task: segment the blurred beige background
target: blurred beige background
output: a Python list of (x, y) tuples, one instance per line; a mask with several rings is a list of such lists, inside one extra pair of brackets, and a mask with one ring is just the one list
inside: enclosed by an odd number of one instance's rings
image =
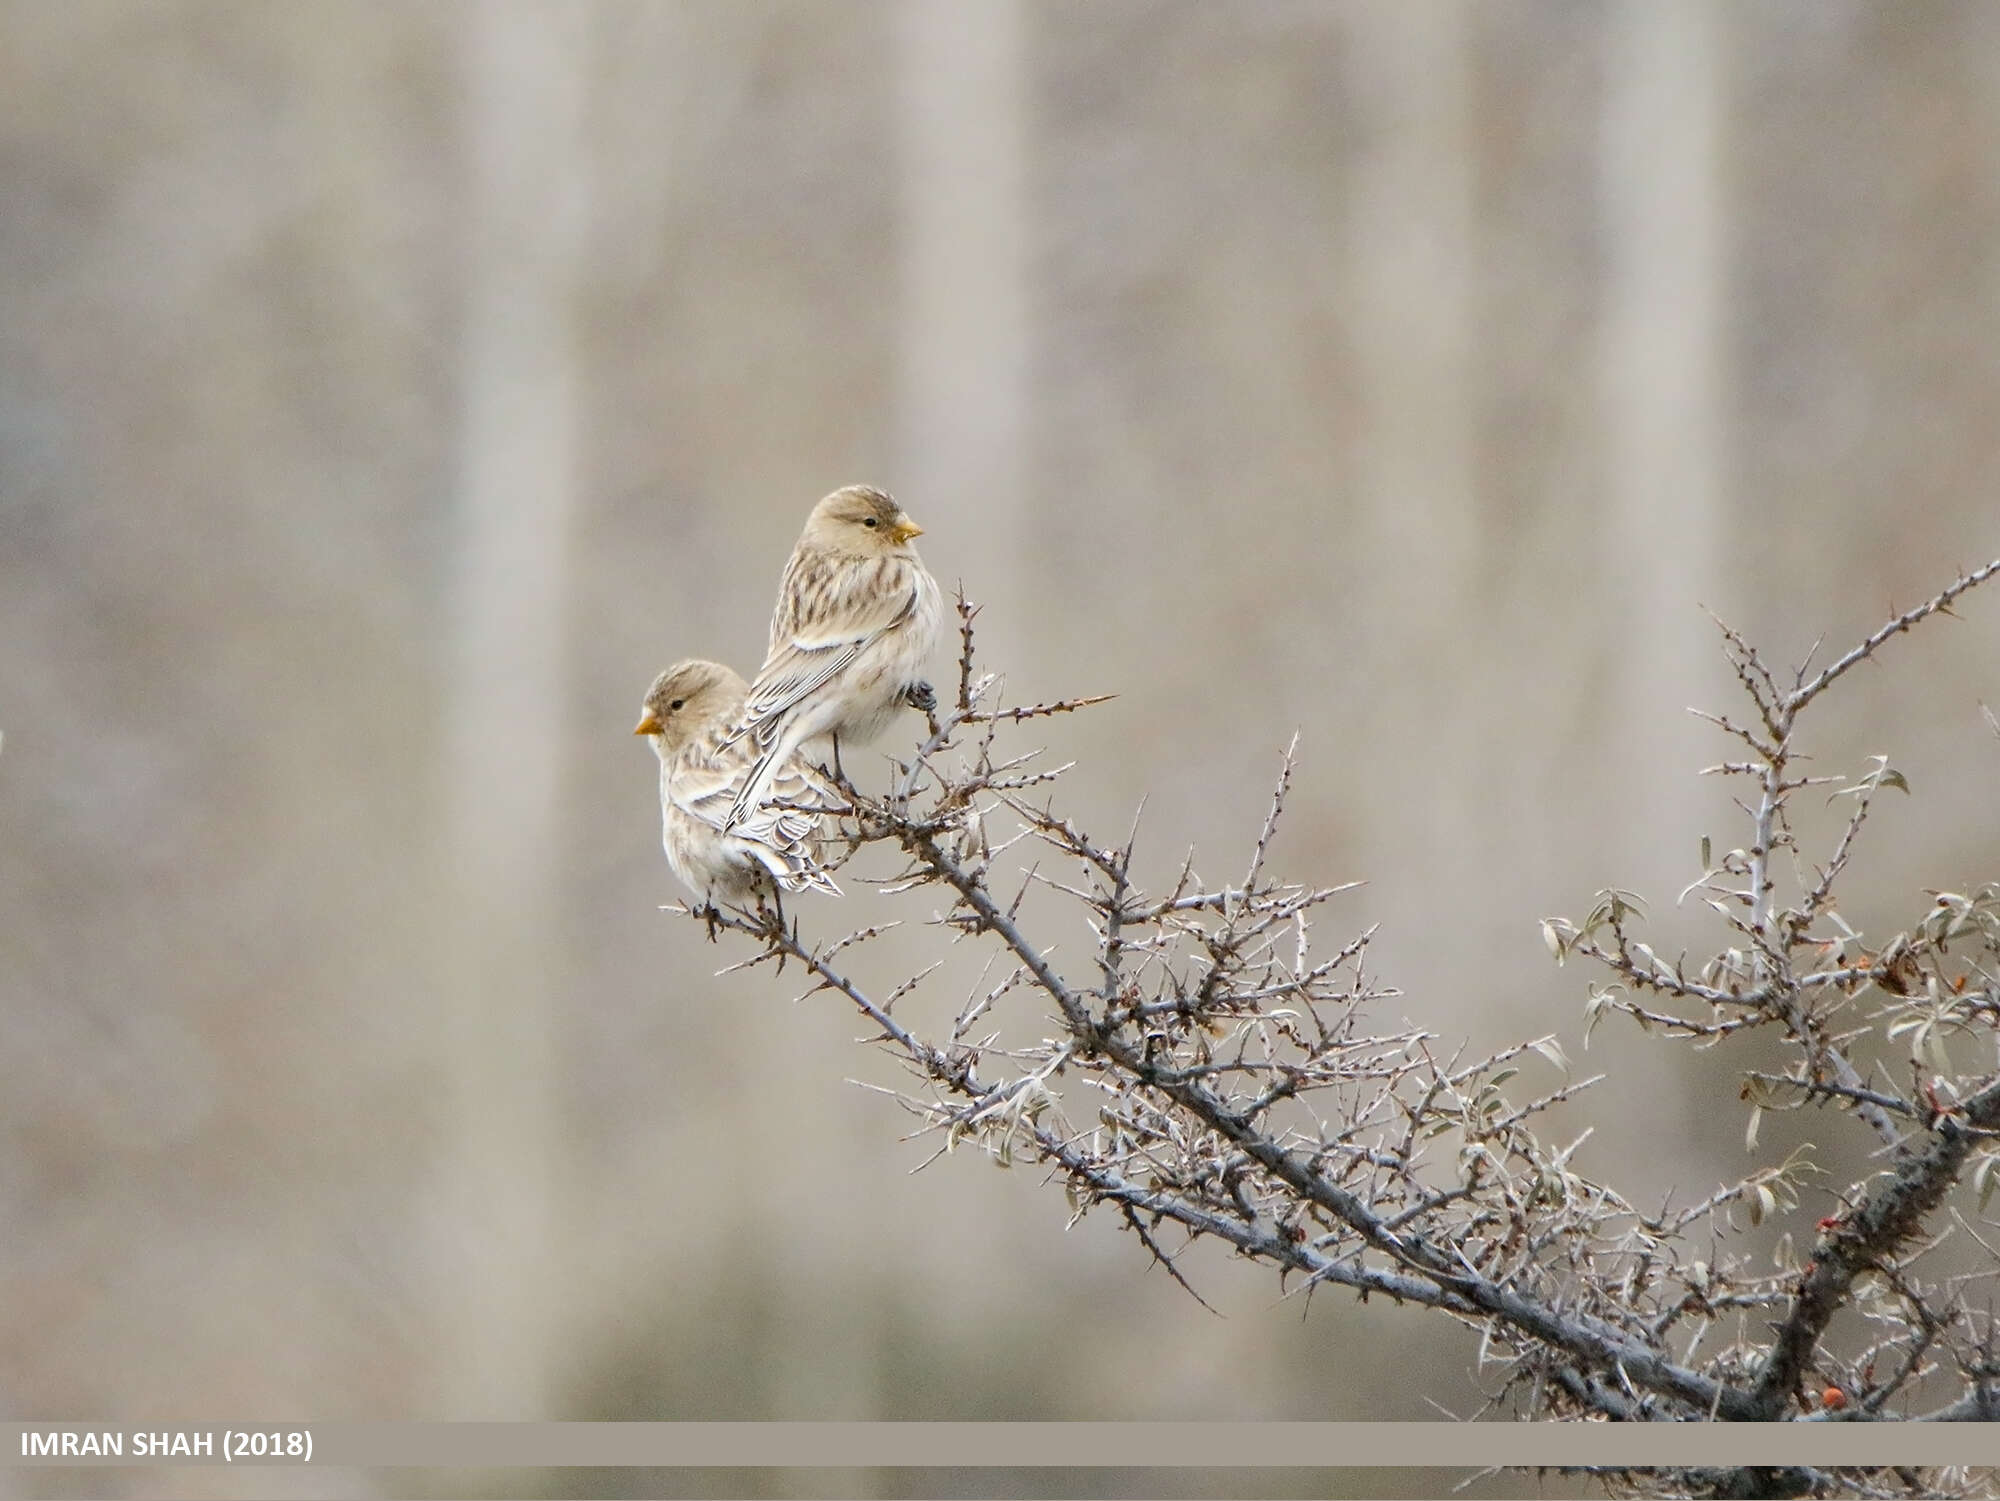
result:
[[(1672, 895), (1697, 874), (1698, 842), (1741, 843), (1720, 788), (1693, 773), (1723, 753), (1684, 706), (1734, 707), (1706, 605), (1791, 662), (1822, 633), (1837, 647), (2000, 550), (2000, 9), (1975, 4), (0, 3), (0, 1401), (21, 1417), (264, 1418), (1419, 1418), (1476, 1405), (1475, 1338), (1445, 1323), (1334, 1297), (1282, 1302), (1270, 1278), (1219, 1257), (1194, 1260), (1206, 1313), (1103, 1216), (1066, 1231), (1063, 1197), (960, 1154), (916, 1176), (906, 1117), (849, 1081), (897, 1082), (826, 997), (794, 1006), (790, 980), (712, 974), (733, 956), (658, 909), (680, 896), (659, 850), (654, 759), (627, 732), (651, 675), (680, 654), (759, 656), (778, 571), (807, 508), (836, 483), (891, 487), (927, 529), (926, 558), (986, 606), (982, 642), (1021, 698), (1116, 691), (1116, 703), (1057, 729), (1067, 799), (1087, 828), (1119, 829), (1147, 801), (1143, 840), (1162, 870), (1192, 841), (1226, 867), (1247, 853), (1281, 748), (1303, 742), (1294, 813), (1278, 863), (1307, 879), (1366, 879), (1321, 924), (1327, 939), (1382, 923), (1377, 971), (1405, 991), (1389, 1018), (1488, 1043), (1557, 1031), (1583, 1066), (1626, 1081), (1585, 1108), (1594, 1166), (1640, 1195), (1703, 1192), (1744, 1167), (1732, 1072), (1725, 1063), (1581, 1025), (1585, 976), (1550, 966), (1535, 920), (1615, 883), (1653, 898), (1668, 953), (1704, 932)], [(1916, 789), (1871, 827), (1846, 915), (1867, 931), (1995, 874), (2000, 751), (1977, 702), (2000, 700), (2000, 600), (1980, 597), (1855, 677), (1821, 722), (1830, 770), (1891, 754)], [(850, 926), (888, 902), (862, 890), (807, 923)], [(272, 1472), (174, 1482), (193, 1487), (304, 1485)]]

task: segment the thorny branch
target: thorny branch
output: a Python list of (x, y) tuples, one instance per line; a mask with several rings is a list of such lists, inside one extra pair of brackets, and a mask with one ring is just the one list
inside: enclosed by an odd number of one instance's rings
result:
[[(1745, 724), (1706, 715), (1750, 754), (1710, 770), (1748, 782), (1748, 837), (1692, 885), (1725, 934), (1709, 957), (1664, 959), (1635, 936), (1645, 908), (1628, 892), (1605, 892), (1583, 923), (1545, 922), (1551, 952), (1608, 970), (1589, 1007), (1712, 1048), (1767, 1029), (1783, 1038), (1792, 1066), (1745, 1069), (1751, 1113), (1830, 1106), (1860, 1118), (1888, 1159), (1809, 1234), (1787, 1233), (1773, 1269), (1745, 1248), (1753, 1230), (1793, 1226), (1817, 1168), (1803, 1151), (1679, 1211), (1644, 1212), (1573, 1163), (1582, 1140), (1544, 1140), (1554, 1110), (1586, 1090), (1552, 1036), (1471, 1060), (1422, 1029), (1382, 1026), (1375, 1014), (1394, 994), (1367, 971), (1368, 931), (1316, 955), (1312, 927), (1346, 887), (1294, 885), (1268, 873), (1295, 762), (1287, 748), (1269, 809), (1238, 881), (1207, 882), (1188, 857), (1157, 893), (1142, 888), (1133, 838), (1100, 843), (1047, 801), (1064, 771), (1002, 742), (1101, 697), (1008, 708), (974, 662), (974, 607), (961, 596), (957, 693), (927, 712), (927, 735), (880, 796), (845, 783), (844, 861), (868, 846), (899, 850), (904, 868), (883, 889), (934, 895), (933, 926), (989, 959), (939, 1037), (894, 1015), (897, 1003), (933, 982), (928, 968), (878, 999), (854, 981), (847, 958), (893, 923), (820, 942), (771, 909), (702, 915), (759, 945), (738, 968), (792, 963), (865, 1015), (914, 1080), (897, 1098), (945, 1153), (969, 1145), (1005, 1164), (1036, 1162), (1062, 1181), (1074, 1217), (1105, 1207), (1191, 1293), (1181, 1254), (1205, 1237), (1270, 1266), (1297, 1290), (1332, 1284), (1439, 1311), (1477, 1330), (1492, 1402), (1525, 1417), (1748, 1420), (1990, 1417), (2000, 1406), (1999, 1341), (1987, 1291), (2000, 1264), (1963, 1214), (1934, 1223), (1957, 1186), (1971, 1185), (1977, 1216), (2000, 1181), (2000, 1079), (1992, 1065), (2000, 1014), (2000, 884), (1941, 894), (1911, 931), (1872, 947), (1840, 917), (1835, 894), (1880, 792), (1910, 789), (1885, 758), (1848, 781), (1797, 774), (1799, 716), (1851, 668), (1998, 572), (1997, 560), (1894, 619), (1816, 675), (1774, 673), (1736, 631), (1722, 627), (1725, 653), (1755, 712)], [(1816, 1494), (1859, 1482), (1852, 1471), (1677, 1472), (1703, 1494)], [(1821, 866), (1805, 857), (1793, 805), (1809, 787), (1852, 802)], [(1080, 907), (1093, 939), (1086, 959), (1060, 962), (1030, 895)], [(1926, 1270), (1947, 1243), (1978, 1251), (1948, 1276)], [(1828, 1331), (1843, 1311), (1868, 1337), (1830, 1343)], [(1520, 1097), (1522, 1068), (1541, 1071), (1547, 1086)]]

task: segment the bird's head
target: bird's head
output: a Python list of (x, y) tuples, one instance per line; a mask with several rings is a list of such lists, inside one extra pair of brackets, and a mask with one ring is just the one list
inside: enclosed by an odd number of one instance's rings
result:
[(748, 688), (743, 678), (728, 666), (700, 659), (687, 659), (667, 669), (656, 678), (643, 700), (642, 715), (632, 733), (655, 737), (655, 747), (663, 756), (675, 754), (709, 726), (734, 716), (744, 704)]
[(909, 543), (923, 531), (888, 493), (868, 486), (848, 486), (834, 492), (817, 503), (808, 520), (801, 541), (827, 551), (853, 556), (874, 557), (898, 553), (914, 553)]

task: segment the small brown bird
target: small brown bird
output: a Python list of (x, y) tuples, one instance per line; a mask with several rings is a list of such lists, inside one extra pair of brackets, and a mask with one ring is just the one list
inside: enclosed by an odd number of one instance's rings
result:
[(830, 738), (836, 766), (840, 744), (866, 743), (880, 734), (902, 705), (928, 706), (934, 699), (922, 673), (943, 622), (940, 590), (910, 542), (923, 531), (888, 494), (869, 486), (849, 486), (829, 494), (813, 508), (784, 572), (771, 626), (768, 655), (748, 693), (747, 705), (734, 733), (747, 736), (757, 749), (756, 767), (735, 798), (728, 824), (743, 820), (772, 794), (773, 778), (810, 742)]
[(820, 863), (819, 830), (822, 814), (845, 809), (839, 796), (796, 760), (780, 764), (769, 793), (750, 816), (730, 825), (729, 810), (757, 758), (750, 743), (729, 736), (744, 707), (747, 685), (736, 671), (714, 662), (690, 658), (660, 673), (647, 693), (634, 734), (648, 735), (659, 760), (664, 849), (670, 866), (704, 906), (719, 900), (746, 907), (763, 895), (810, 889), (841, 894)]

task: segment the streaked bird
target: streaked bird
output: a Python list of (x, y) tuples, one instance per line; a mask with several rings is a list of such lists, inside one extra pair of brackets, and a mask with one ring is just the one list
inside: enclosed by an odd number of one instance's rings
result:
[(771, 626), (767, 658), (752, 685), (736, 732), (756, 748), (756, 765), (734, 800), (728, 819), (733, 826), (773, 796), (777, 772), (814, 741), (829, 739), (836, 767), (841, 744), (867, 743), (880, 735), (901, 706), (928, 707), (934, 700), (923, 672), (943, 624), (940, 589), (911, 544), (923, 531), (888, 494), (868, 486), (848, 486), (823, 498), (812, 510), (783, 575)]
[(843, 811), (846, 805), (832, 789), (796, 760), (778, 763), (768, 792), (751, 815), (731, 824), (730, 809), (758, 759), (752, 744), (729, 734), (743, 713), (747, 687), (742, 676), (723, 664), (689, 658), (661, 672), (647, 692), (634, 733), (648, 736), (659, 760), (663, 845), (669, 864), (705, 907), (719, 900), (746, 907), (762, 896), (811, 889), (839, 896), (839, 889), (820, 865), (819, 833), (822, 814)]

